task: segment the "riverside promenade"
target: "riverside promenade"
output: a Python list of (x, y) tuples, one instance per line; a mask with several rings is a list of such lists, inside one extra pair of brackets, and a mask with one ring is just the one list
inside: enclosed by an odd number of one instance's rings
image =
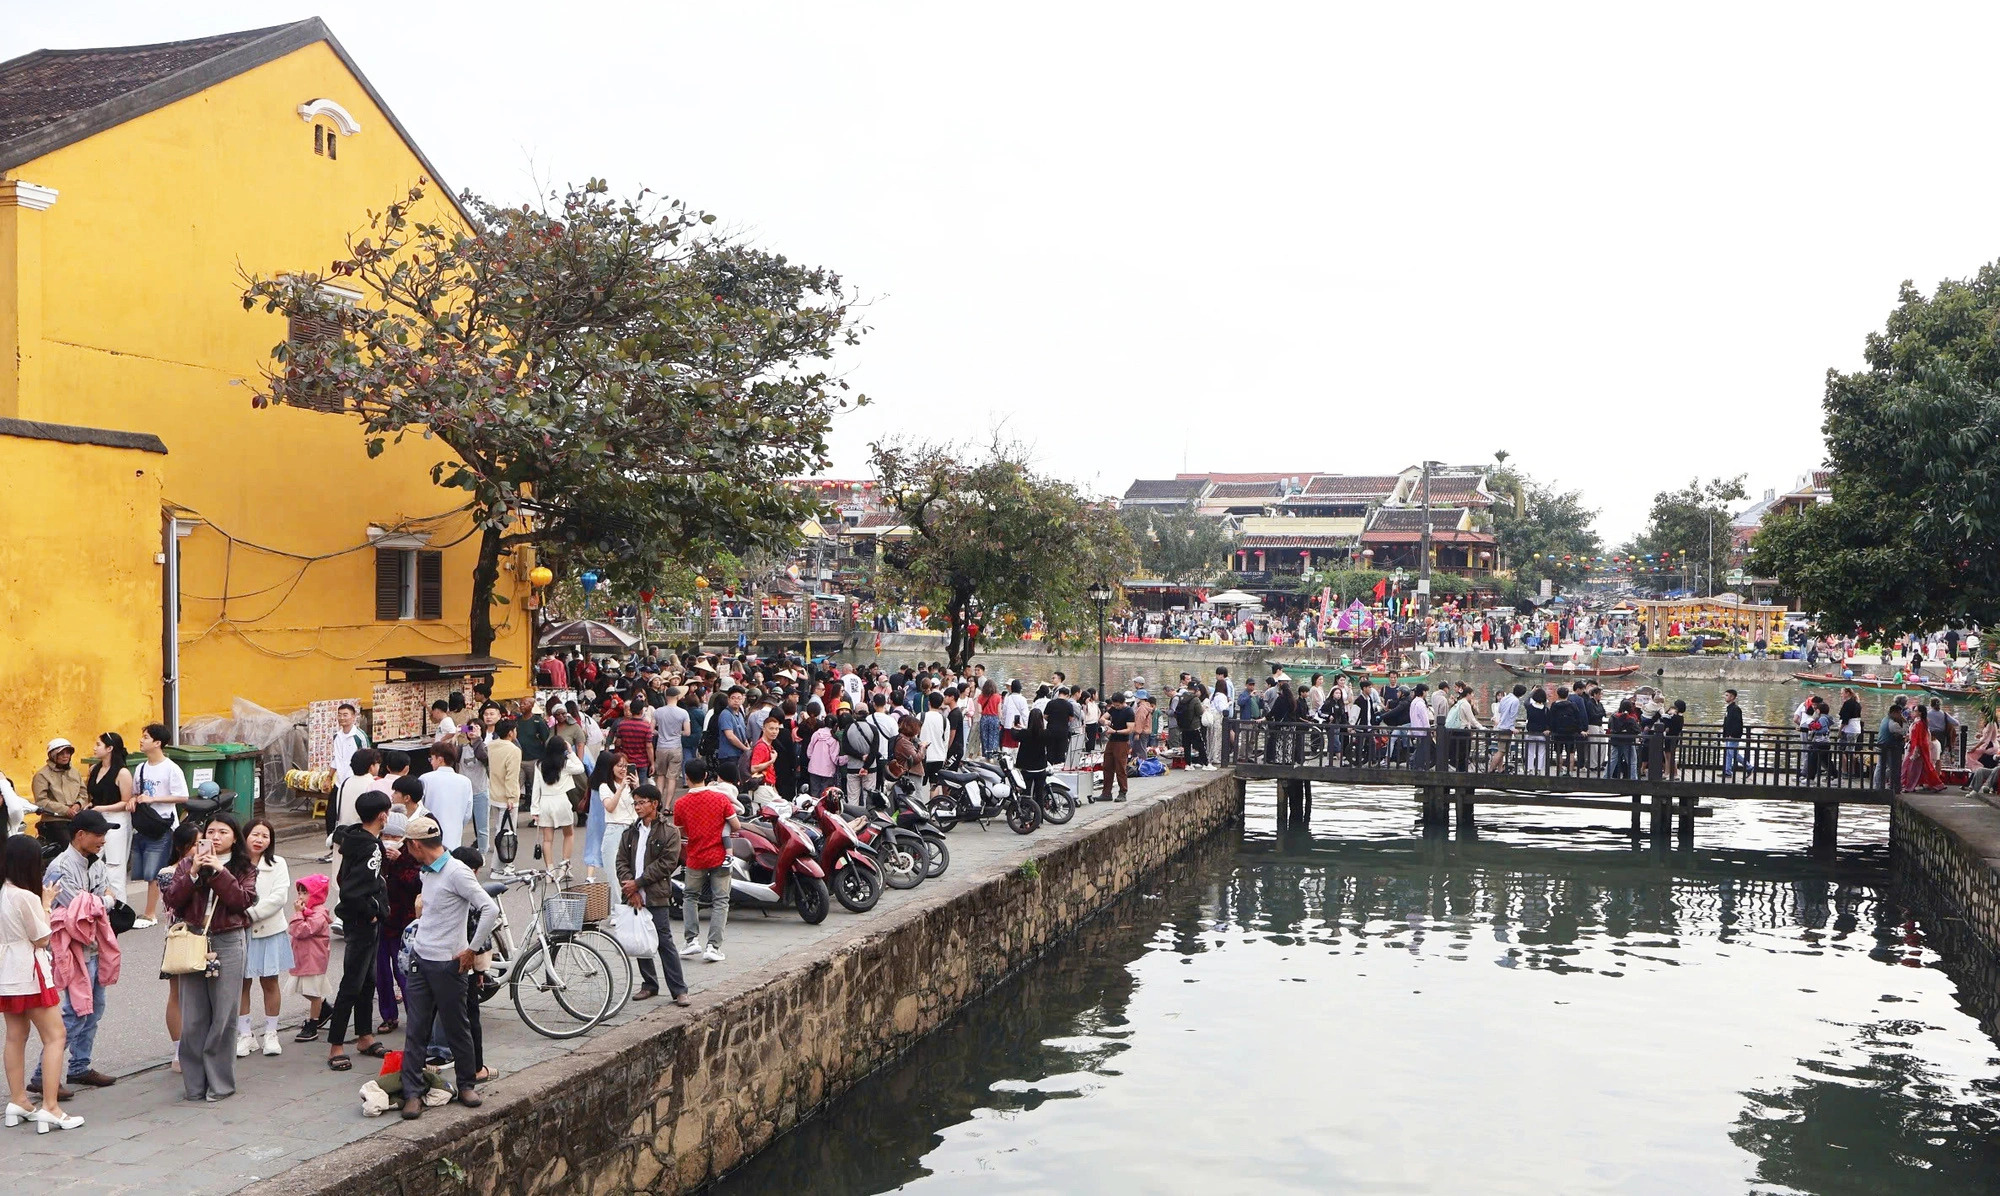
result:
[[(740, 1039), (743, 1002), (786, 976), (823, 973), (835, 957), (919, 924), (941, 909), (997, 883), (1020, 884), (1023, 861), (1039, 861), (1032, 887), (1059, 886), (1070, 869), (1088, 868), (1082, 905), (1047, 902), (1076, 920), (1118, 896), (1112, 877), (1132, 870), (1094, 855), (1094, 845), (1131, 841), (1115, 833), (1128, 824), (1149, 823), (1199, 789), (1211, 793), (1204, 823), (1216, 821), (1215, 791), (1234, 791), (1227, 772), (1176, 773), (1133, 781), (1131, 802), (1083, 804), (1070, 824), (1018, 837), (1003, 824), (962, 824), (948, 837), (953, 859), (947, 874), (908, 891), (886, 890), (875, 910), (857, 916), (836, 905), (822, 925), (807, 926), (795, 915), (732, 910), (721, 965), (684, 960), (694, 1005), (683, 1010), (662, 999), (633, 1004), (582, 1039), (558, 1042), (536, 1036), (521, 1023), (503, 991), (483, 1008), (484, 1051), (499, 1077), (482, 1087), (483, 1108), (432, 1108), (417, 1122), (362, 1117), (358, 1090), (379, 1062), (357, 1058), (354, 1072), (329, 1072), (324, 1042), (291, 1043), (304, 1002), (287, 1002), (282, 1057), (251, 1056), (237, 1061), (238, 1095), (214, 1105), (181, 1101), (181, 1079), (165, 1065), (164, 983), (155, 979), (160, 930), (127, 936), (126, 980), (109, 989), (108, 1036), (127, 1044), (122, 1079), (111, 1089), (80, 1091), (67, 1107), (89, 1122), (79, 1130), (38, 1135), (24, 1127), (5, 1132), (5, 1156), (35, 1179), (35, 1191), (71, 1194), (396, 1191), (397, 1174), (430, 1173), (440, 1157), (471, 1170), (472, 1190), (539, 1190), (567, 1190), (588, 1161), (569, 1152), (603, 1147), (601, 1128), (573, 1118), (570, 1131), (527, 1133), (530, 1115), (568, 1104), (588, 1108), (594, 1091), (614, 1106), (616, 1138), (653, 1141), (655, 1108), (665, 1097), (632, 1103), (593, 1085), (591, 1073), (619, 1069), (619, 1054), (661, 1036)], [(682, 1130), (674, 1158), (700, 1158), (679, 1168), (685, 1188), (722, 1172), (763, 1143), (724, 1124), (711, 1150), (677, 1109), (668, 1128)], [(977, 991), (956, 1000), (901, 984), (883, 995), (881, 1037), (892, 1046), (925, 1032)], [(544, 1174), (482, 1175), (463, 1135), (503, 1136), (522, 1140)], [(1052, 918), (1046, 925), (1006, 928), (1011, 950), (1036, 951), (1075, 923)], [(810, 1113), (814, 1104), (793, 1096), (789, 1118), (759, 1106), (751, 1120), (774, 1133)], [(660, 1190), (679, 1190), (662, 1166), (631, 1159), (621, 1164)], [(317, 842), (288, 843), (295, 876), (325, 869), (310, 860)], [(784, 1061), (767, 1058), (752, 1073), (776, 1078)], [(1170, 858), (1179, 835), (1147, 841)], [(827, 1071), (822, 1097), (849, 1080)], [(795, 1049), (819, 1055), (825, 1043), (795, 1040)], [(657, 1079), (668, 1088), (679, 1080), (669, 1065)], [(509, 904), (509, 916), (523, 925), (527, 911)], [(745, 1092), (714, 1104), (733, 1111)], [(630, 1131), (635, 1117), (647, 1122), (643, 1135)], [(400, 1048), (400, 1031), (384, 1040)]]

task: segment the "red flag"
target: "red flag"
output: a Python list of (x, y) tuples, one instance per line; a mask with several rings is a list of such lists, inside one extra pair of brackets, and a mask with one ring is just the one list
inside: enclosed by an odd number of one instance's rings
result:
[(1387, 579), (1383, 578), (1378, 580), (1373, 590), (1373, 594), (1377, 602), (1382, 602), (1385, 598), (1387, 593), (1388, 585)]

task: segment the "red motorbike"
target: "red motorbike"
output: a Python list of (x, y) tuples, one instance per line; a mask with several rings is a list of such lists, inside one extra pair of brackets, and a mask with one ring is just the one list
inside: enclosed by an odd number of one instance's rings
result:
[[(728, 836), (732, 877), (730, 903), (733, 908), (753, 908), (765, 911), (794, 907), (805, 922), (818, 925), (829, 913), (830, 899), (825, 870), (817, 860), (815, 847), (805, 831), (767, 804), (759, 809), (757, 819), (744, 824), (743, 834)], [(673, 881), (675, 911), (682, 908), (684, 897), (684, 876), (678, 873)]]
[(839, 792), (829, 789), (830, 798), (813, 801), (810, 816), (818, 842), (817, 863), (829, 877), (832, 894), (849, 911), (859, 913), (870, 911), (878, 903), (883, 887), (881, 868), (874, 856), (858, 842), (858, 833), (867, 820), (865, 815), (849, 821), (843, 819)]

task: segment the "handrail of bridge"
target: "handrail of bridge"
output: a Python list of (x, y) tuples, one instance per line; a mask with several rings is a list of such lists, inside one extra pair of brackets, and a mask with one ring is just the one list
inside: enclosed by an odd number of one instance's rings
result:
[[(1663, 734), (1611, 735), (1600, 730), (1568, 737), (1536, 736), (1487, 728), (1459, 730), (1260, 720), (1224, 720), (1220, 761), (1234, 766), (1410, 772), (1413, 784), (1440, 774), (1637, 782), (1674, 781), (1711, 786), (1779, 787), (1886, 792), (1899, 786), (1875, 775), (1883, 755), (1871, 732), (1847, 741), (1838, 734), (1816, 741), (1790, 729), (1747, 728), (1740, 739), (1726, 738), (1719, 727), (1690, 726), (1671, 744)], [(1940, 768), (1963, 764), (1963, 736), (1953, 752), (1941, 753)]]

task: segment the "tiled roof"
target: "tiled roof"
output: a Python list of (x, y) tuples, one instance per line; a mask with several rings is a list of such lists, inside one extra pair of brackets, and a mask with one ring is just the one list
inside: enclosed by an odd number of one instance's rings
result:
[(61, 51), (39, 50), (0, 64), (0, 143), (10, 141), (56, 121), (88, 111), (151, 84), (277, 32), (282, 26), (154, 45)]
[[(1425, 522), (1423, 508), (1384, 508), (1377, 510), (1369, 526), (1370, 531), (1400, 531), (1421, 532)], [(1431, 513), (1430, 523), (1435, 530), (1455, 529), (1463, 522), (1465, 513), (1462, 509), (1434, 507)]]
[(1190, 500), (1199, 496), (1205, 485), (1205, 478), (1178, 478), (1162, 480), (1135, 480), (1122, 497), (1125, 502), (1146, 501)]
[(1302, 491), (1305, 497), (1344, 497), (1382, 499), (1391, 495), (1403, 481), (1399, 475), (1380, 476), (1322, 475), (1313, 476)]
[[(1462, 544), (1491, 545), (1497, 542), (1494, 536), (1489, 533), (1440, 528), (1433, 531), (1431, 538), (1433, 544)], [(1415, 531), (1400, 530), (1392, 531), (1372, 529), (1362, 535), (1360, 539), (1364, 543), (1417, 543), (1421, 541), (1422, 532), (1420, 527)]]
[(1249, 549), (1267, 548), (1331, 548), (1352, 547), (1356, 541), (1355, 536), (1310, 534), (1298, 535), (1272, 534), (1244, 534), (1236, 546)]
[[(1449, 503), (1454, 504), (1489, 504), (1492, 497), (1481, 489), (1483, 478), (1470, 476), (1450, 477), (1438, 477), (1434, 475), (1430, 482), (1430, 493), (1433, 506)], [(1411, 487), (1410, 502), (1421, 502), (1422, 483), (1419, 482)]]
[(1221, 483), (1214, 486), (1207, 496), (1210, 500), (1221, 499), (1279, 497), (1283, 493), (1282, 483), (1275, 481), (1270, 482), (1237, 482)]
[[(326, 43), (395, 132), (418, 159), (440, 195), (456, 205), (454, 194), (322, 20), (311, 18), (289, 24), (162, 44), (66, 50), (37, 50), (0, 64), (0, 171), (6, 171), (202, 91), (316, 43)], [(299, 95), (300, 104), (316, 97)]]

